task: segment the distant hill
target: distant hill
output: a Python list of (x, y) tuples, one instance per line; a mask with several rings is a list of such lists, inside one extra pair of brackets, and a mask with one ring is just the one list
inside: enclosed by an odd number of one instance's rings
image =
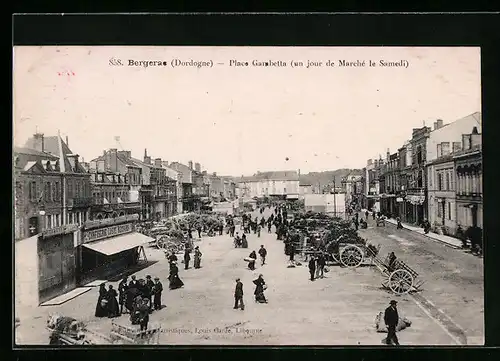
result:
[(341, 179), (349, 175), (362, 175), (362, 169), (338, 169), (338, 170), (318, 172), (313, 172), (305, 174), (300, 174), (300, 184), (308, 184), (314, 187), (318, 187), (319, 184), (322, 188), (327, 185), (333, 185), (334, 178), (335, 176), (335, 187), (341, 187)]
[[(341, 179), (349, 175), (362, 175), (362, 169), (338, 169), (333, 171), (313, 172), (304, 174), (300, 174), (300, 184), (308, 184), (316, 188), (319, 186), (322, 188), (328, 185), (332, 186), (334, 177), (335, 177), (335, 183), (336, 187), (341, 187)], [(233, 181), (237, 182), (241, 177), (230, 177)]]

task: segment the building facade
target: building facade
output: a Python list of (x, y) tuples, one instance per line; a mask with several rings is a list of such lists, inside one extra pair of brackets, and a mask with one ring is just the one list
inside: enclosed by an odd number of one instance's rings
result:
[(474, 127), (471, 134), (464, 134), (462, 137), (462, 150), (455, 153), (453, 157), (455, 163), (456, 185), (457, 223), (465, 230), (472, 226), (482, 231), (483, 225), (483, 203), (482, 184), (483, 180), (482, 165), (482, 146), (481, 135), (478, 131), (477, 127)]
[(428, 180), (427, 184), (428, 204), (428, 219), (435, 232), (455, 236), (457, 227), (456, 212), (456, 178), (453, 154), (445, 154), (432, 161), (427, 163), (427, 174)]
[(364, 183), (363, 190), (363, 194), (361, 202), (362, 207), (374, 211), (380, 211), (380, 184), (379, 180), (383, 164), (383, 160), (381, 159), (370, 159), (367, 161), (367, 165), (364, 169), (364, 174), (362, 178)]
[(392, 217), (395, 217), (400, 213), (397, 204), (397, 194), (400, 190), (400, 161), (398, 152), (390, 154), (389, 149), (386, 154), (386, 159), (381, 169), (379, 180), (380, 184), (380, 202), (381, 212)]
[[(179, 172), (182, 180), (181, 184), (182, 192), (182, 197), (180, 198), (182, 203), (182, 212), (190, 212), (201, 209), (201, 197), (193, 191), (194, 185), (194, 173), (193, 162), (189, 161), (188, 165), (183, 164), (179, 162), (170, 162), (169, 167)], [(199, 175), (197, 180), (199, 183)]]
[(141, 215), (141, 205), (138, 198), (138, 194), (132, 191), (132, 187), (129, 183), (129, 178), (125, 175), (119, 173), (103, 172), (91, 172), (91, 183), (93, 200), (91, 210), (91, 220), (99, 219), (114, 218), (121, 216), (133, 214)]
[(427, 211), (427, 179), (425, 163), (426, 163), (426, 157), (427, 141), (432, 128), (424, 127), (420, 128), (414, 128), (412, 134), (412, 138), (404, 147), (406, 166), (400, 170), (401, 197), (404, 201), (399, 203), (399, 210), (398, 214), (403, 222), (416, 225), (420, 225), (424, 220), (428, 218)]
[(247, 198), (262, 197), (273, 197), (287, 199), (298, 199), (299, 195), (299, 176), (297, 171), (278, 171), (276, 172), (260, 172), (250, 177), (242, 177), (237, 180), (240, 191), (241, 197)]
[(14, 151), (15, 238), (19, 239), (32, 236), (44, 230), (70, 224), (81, 224), (89, 219), (91, 202), (90, 176), (80, 164), (78, 154), (74, 154), (60, 136), (52, 136), (46, 137), (42, 134), (36, 134), (28, 140), (23, 148), (17, 148), (18, 152)]
[(133, 158), (131, 158), (134, 163), (142, 169), (143, 179), (141, 190), (141, 199), (143, 202), (143, 219), (148, 220), (158, 220), (172, 216), (177, 214), (177, 189), (176, 180), (168, 177), (163, 162), (160, 157), (153, 160), (147, 153), (147, 149), (145, 149), (144, 157), (143, 161)]

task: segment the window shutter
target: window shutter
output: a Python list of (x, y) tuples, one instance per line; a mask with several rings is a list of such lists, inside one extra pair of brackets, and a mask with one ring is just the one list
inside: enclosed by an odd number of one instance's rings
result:
[(40, 183), (39, 182), (35, 182), (35, 191), (34, 193), (35, 197), (35, 201), (39, 201), (38, 200), (41, 194), (40, 185)]

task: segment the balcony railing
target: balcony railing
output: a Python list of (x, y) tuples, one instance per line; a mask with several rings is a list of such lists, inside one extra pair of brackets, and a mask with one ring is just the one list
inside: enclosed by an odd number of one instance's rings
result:
[(70, 198), (68, 201), (68, 207), (71, 208), (86, 208), (91, 206), (93, 202), (93, 199), (90, 197), (79, 197), (75, 198)]
[(166, 195), (156, 195), (154, 196), (154, 200), (159, 201), (173, 201), (177, 200), (177, 196), (174, 194), (168, 194)]

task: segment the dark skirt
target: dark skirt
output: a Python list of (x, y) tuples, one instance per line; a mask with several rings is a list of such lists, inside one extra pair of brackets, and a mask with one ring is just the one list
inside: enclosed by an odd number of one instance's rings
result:
[(173, 275), (169, 277), (169, 287), (171, 290), (181, 288), (184, 284), (178, 275)]
[(108, 300), (107, 308), (108, 312), (107, 316), (110, 317), (118, 317), (120, 314), (119, 306), (116, 297), (109, 297)]
[(107, 303), (105, 306), (103, 302), (104, 298), (100, 296), (97, 302), (95, 313), (95, 317), (106, 317), (108, 316)]

